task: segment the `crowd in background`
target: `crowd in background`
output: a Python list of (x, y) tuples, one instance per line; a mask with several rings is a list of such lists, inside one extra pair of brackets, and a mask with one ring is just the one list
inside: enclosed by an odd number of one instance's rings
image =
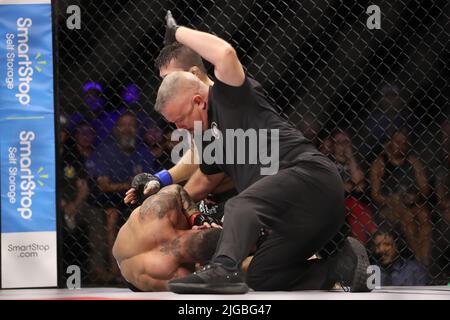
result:
[[(440, 122), (439, 148), (435, 154), (439, 161), (436, 166), (430, 166), (421, 159), (420, 151), (412, 148), (411, 139), (418, 137), (410, 130), (408, 114), (402, 111), (398, 94), (392, 88), (386, 91), (377, 108), (364, 119), (362, 125), (340, 128), (321, 134), (312, 124), (316, 123), (313, 118), (305, 125), (310, 115), (306, 115), (301, 130), (321, 151), (335, 162), (344, 183), (346, 195), (345, 202), (347, 217), (342, 233), (356, 238), (366, 245), (371, 255), (372, 263), (380, 266), (382, 271), (382, 285), (421, 285), (444, 282), (450, 278), (450, 125), (449, 119)], [(76, 264), (82, 267), (84, 284), (121, 284), (118, 267), (111, 254), (111, 249), (118, 229), (131, 212), (131, 208), (123, 204), (123, 195), (130, 188), (131, 180), (136, 174), (143, 172), (153, 173), (171, 167), (170, 152), (176, 142), (169, 140), (173, 129), (165, 121), (151, 117), (146, 113), (133, 112), (128, 106), (138, 95), (132, 90), (123, 95), (128, 104), (110, 111), (106, 111), (101, 85), (96, 83), (88, 83), (83, 89), (86, 110), (70, 115), (61, 115), (59, 159), (61, 164), (60, 181), (62, 188), (59, 205), (63, 219), (63, 259), (65, 265)]]

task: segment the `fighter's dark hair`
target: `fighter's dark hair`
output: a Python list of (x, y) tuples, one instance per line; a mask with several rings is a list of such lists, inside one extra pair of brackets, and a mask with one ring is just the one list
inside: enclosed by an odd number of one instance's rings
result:
[(208, 262), (212, 257), (215, 252), (217, 244), (219, 240), (221, 233), (221, 228), (212, 228), (210, 229), (206, 229), (192, 235), (192, 236), (188, 241), (188, 252), (191, 257), (196, 261), (201, 262)]
[(202, 72), (206, 74), (206, 69), (204, 64), (200, 55), (188, 47), (178, 42), (175, 42), (171, 44), (164, 47), (160, 52), (158, 56), (155, 61), (155, 66), (157, 70), (161, 69), (163, 67), (168, 65), (172, 59), (175, 59), (177, 66), (181, 68), (185, 71), (188, 71), (191, 67), (195, 66), (199, 68)]

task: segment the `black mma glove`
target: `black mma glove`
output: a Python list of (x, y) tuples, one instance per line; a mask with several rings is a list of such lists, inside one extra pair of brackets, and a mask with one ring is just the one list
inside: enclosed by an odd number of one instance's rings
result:
[(140, 205), (144, 199), (150, 195), (144, 195), (144, 191), (147, 187), (151, 187), (155, 192), (152, 193), (158, 192), (161, 188), (172, 184), (173, 182), (172, 178), (168, 170), (163, 169), (153, 175), (146, 173), (142, 173), (135, 176), (132, 181), (131, 186), (132, 188), (136, 189), (136, 199)]
[(201, 226), (206, 222), (210, 224), (214, 223), (221, 226), (222, 224), (222, 222), (210, 216), (206, 215), (204, 215), (200, 212), (197, 212), (190, 216), (189, 220), (189, 224), (192, 226)]
[(170, 10), (168, 10), (166, 15), (165, 18), (166, 24), (166, 28), (164, 40), (164, 45), (166, 46), (176, 42), (176, 40), (175, 33), (179, 26), (177, 24), (175, 20), (172, 15)]
[(160, 189), (162, 184), (159, 178), (151, 174), (146, 173), (142, 173), (137, 175), (133, 178), (131, 185), (131, 187), (135, 189), (137, 201), (140, 205), (145, 198), (144, 191), (148, 186), (152, 186), (152, 188), (156, 188), (157, 192)]

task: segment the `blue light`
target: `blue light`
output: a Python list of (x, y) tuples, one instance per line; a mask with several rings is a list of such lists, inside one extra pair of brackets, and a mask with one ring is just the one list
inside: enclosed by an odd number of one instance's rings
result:
[(90, 90), (95, 90), (101, 92), (103, 91), (101, 84), (94, 82), (87, 82), (83, 87), (83, 91), (86, 92)]
[(140, 98), (140, 90), (137, 85), (133, 84), (128, 84), (123, 90), (121, 96), (124, 101), (128, 104), (133, 104), (137, 102)]

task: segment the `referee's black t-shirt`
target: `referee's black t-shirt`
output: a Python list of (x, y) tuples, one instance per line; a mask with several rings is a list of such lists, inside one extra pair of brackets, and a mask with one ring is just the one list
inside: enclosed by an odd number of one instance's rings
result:
[[(209, 91), (208, 104), (208, 126), (213, 137), (214, 144), (209, 141), (202, 141), (202, 161), (199, 167), (204, 174), (210, 174), (225, 172), (234, 180), (237, 191), (242, 191), (263, 177), (269, 172), (274, 173), (279, 169), (289, 167), (289, 162), (305, 151), (315, 151), (309, 140), (299, 131), (282, 118), (278, 114), (269, 103), (263, 93), (261, 85), (253, 79), (246, 77), (244, 83), (239, 87), (230, 86), (216, 79)], [(228, 129), (241, 129), (245, 132), (258, 138), (258, 143), (249, 143), (249, 139), (245, 139), (245, 144), (237, 143), (237, 139), (231, 135)], [(215, 156), (215, 163), (205, 163), (205, 155), (211, 154), (211, 150), (220, 145), (223, 145), (223, 160)], [(274, 142), (276, 137), (270, 129), (279, 129), (279, 157), (272, 156), (270, 151), (272, 147), (276, 149)], [(262, 137), (266, 136), (268, 143), (264, 143)], [(263, 176), (261, 168), (267, 168)], [(243, 161), (243, 151), (245, 151), (245, 160)], [(243, 132), (234, 131), (235, 135)], [(220, 130), (221, 136), (216, 133)]]

